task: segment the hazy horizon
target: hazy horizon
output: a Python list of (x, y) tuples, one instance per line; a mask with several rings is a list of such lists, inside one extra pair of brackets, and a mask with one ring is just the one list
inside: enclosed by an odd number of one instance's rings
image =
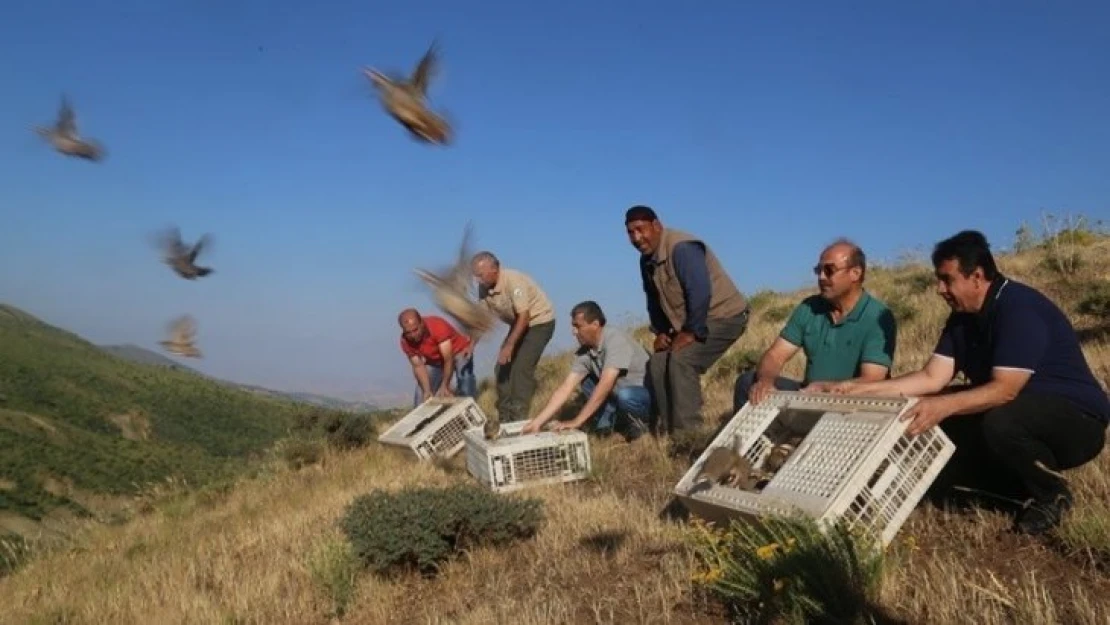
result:
[[(997, 248), (1008, 247), (1021, 221), (1037, 223), (1042, 210), (1110, 217), (1110, 45), (1108, 4), (880, 3), (762, 5), (714, 2), (683, 12), (643, 3), (528, 5), (500, 1), (466, 6), (441, 1), (379, 10), (359, 2), (119, 3), (54, 1), (12, 5), (0, 26), (0, 78), (8, 88), (0, 121), (0, 207), (0, 299), (98, 344), (133, 344), (156, 351), (168, 321), (185, 312), (195, 316), (204, 359), (181, 362), (213, 376), (250, 384), (365, 401), (412, 396), (412, 376), (398, 346), (397, 312), (406, 307), (435, 311), (412, 267), (438, 268), (453, 259), (465, 222), (474, 221), (476, 244), (537, 279), (556, 304), (558, 323), (549, 353), (573, 346), (566, 314), (579, 300), (596, 299), (614, 320), (645, 318), (635, 251), (624, 234), (623, 213), (631, 204), (651, 204), (666, 225), (690, 231), (709, 242), (744, 293), (805, 287), (820, 248), (839, 235), (856, 239), (872, 259), (889, 261), (967, 227), (983, 230)], [(407, 74), (437, 35), (443, 68), (430, 87), (430, 104), (456, 123), (457, 142), (445, 148), (417, 144), (381, 108), (360, 70), (364, 65)], [(105, 143), (107, 160), (95, 164), (57, 155), (30, 128), (53, 121), (62, 92), (72, 101), (81, 133)], [(216, 273), (193, 283), (179, 279), (162, 263), (149, 235), (173, 222), (189, 242), (210, 231), (214, 246), (200, 259)], [(503, 327), (479, 347), (477, 375), (488, 376)]]

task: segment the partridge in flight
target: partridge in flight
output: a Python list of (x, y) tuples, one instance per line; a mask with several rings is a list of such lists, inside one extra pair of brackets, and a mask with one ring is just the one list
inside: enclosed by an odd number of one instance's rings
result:
[(189, 280), (194, 280), (198, 277), (206, 276), (213, 272), (213, 268), (196, 265), (196, 260), (198, 255), (206, 246), (210, 246), (210, 237), (206, 234), (201, 236), (192, 247), (188, 247), (182, 240), (178, 228), (172, 227), (159, 235), (159, 242), (164, 254), (164, 262), (168, 265), (180, 276)]
[(441, 116), (430, 109), (427, 102), (427, 93), (428, 85), (438, 69), (438, 56), (437, 45), (434, 40), (408, 79), (395, 75), (388, 75), (369, 67), (363, 68), (363, 72), (378, 92), (380, 101), (385, 110), (397, 121), (405, 127), (415, 139), (431, 144), (446, 145), (450, 143), (452, 135), (450, 124)]
[(52, 127), (36, 126), (34, 131), (52, 144), (56, 151), (65, 155), (89, 160), (94, 162), (99, 161), (105, 156), (105, 151), (102, 145), (95, 140), (82, 138), (78, 132), (75, 113), (67, 98), (63, 94), (55, 123)]
[(159, 342), (168, 352), (184, 357), (201, 358), (202, 354), (194, 344), (196, 329), (195, 320), (189, 315), (184, 315), (172, 321), (169, 327), (169, 338)]
[(437, 306), (456, 321), (467, 335), (475, 342), (493, 328), (495, 320), (488, 308), (472, 299), (469, 294), (472, 278), (470, 266), (472, 226), (468, 223), (465, 229), (458, 256), (454, 264), (437, 272), (420, 269), (414, 271), (431, 290)]

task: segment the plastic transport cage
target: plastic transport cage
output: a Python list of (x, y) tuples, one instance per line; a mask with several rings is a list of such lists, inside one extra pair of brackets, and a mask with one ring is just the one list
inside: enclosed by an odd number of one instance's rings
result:
[(465, 432), (467, 470), (478, 480), (495, 492), (508, 492), (531, 486), (575, 481), (585, 478), (591, 469), (588, 439), (584, 432), (573, 430), (558, 432), (546, 431), (524, 435), (520, 433), (528, 421), (518, 421), (501, 424), (500, 438), (486, 441), (483, 430), (479, 429)]
[(471, 428), (482, 428), (488, 419), (474, 400), (467, 397), (452, 397), (448, 398), (430, 398), (411, 411), (380, 435), (378, 439), (381, 443), (411, 448), (421, 460), (428, 460), (435, 457), (451, 458), (464, 447), (463, 432)]
[[(735, 518), (755, 519), (765, 514), (804, 513), (822, 524), (843, 520), (870, 533), (884, 545), (888, 545), (956, 449), (952, 442), (937, 426), (914, 438), (904, 433), (907, 425), (897, 417), (916, 402), (916, 398), (872, 397), (777, 391), (758, 405), (746, 404), (731, 419), (675, 487), (674, 493), (692, 513), (714, 522)], [(730, 445), (739, 435), (739, 452), (758, 469), (774, 445), (801, 436), (802, 440), (777, 472), (755, 492), (716, 483), (702, 484), (689, 491), (702, 465), (713, 448)]]

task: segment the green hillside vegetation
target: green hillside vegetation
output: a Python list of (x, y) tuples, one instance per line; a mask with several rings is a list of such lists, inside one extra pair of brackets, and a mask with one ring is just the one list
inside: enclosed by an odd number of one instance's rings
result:
[(0, 510), (39, 520), (56, 508), (88, 516), (95, 495), (124, 495), (171, 477), (196, 485), (233, 475), (251, 455), (264, 450), (287, 433), (296, 416), (311, 408), (286, 400), (247, 392), (185, 370), (133, 363), (117, 357), (71, 333), (49, 325), (16, 308), (0, 304), (0, 449)]

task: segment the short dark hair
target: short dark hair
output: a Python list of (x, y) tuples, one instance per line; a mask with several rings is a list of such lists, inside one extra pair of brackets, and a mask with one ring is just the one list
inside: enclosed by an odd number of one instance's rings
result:
[(595, 301), (588, 300), (579, 303), (572, 308), (571, 313), (572, 319), (580, 314), (586, 322), (597, 322), (602, 326), (606, 326), (606, 318), (601, 308)]
[(934, 268), (938, 268), (940, 264), (948, 260), (957, 259), (960, 273), (966, 277), (970, 275), (977, 267), (981, 268), (986, 279), (993, 280), (999, 273), (987, 239), (981, 232), (974, 230), (964, 230), (936, 244), (931, 257)]
[(626, 225), (633, 221), (657, 221), (658, 219), (657, 215), (653, 209), (644, 205), (634, 205), (626, 211), (625, 223)]

